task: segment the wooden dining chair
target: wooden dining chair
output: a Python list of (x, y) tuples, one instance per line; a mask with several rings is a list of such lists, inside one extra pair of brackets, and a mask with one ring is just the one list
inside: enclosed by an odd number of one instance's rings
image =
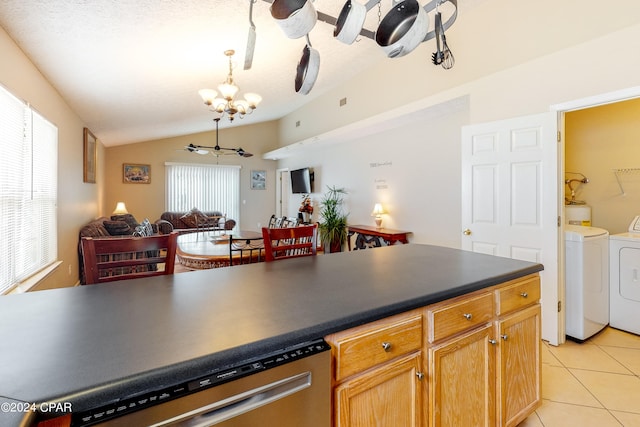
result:
[(269, 262), (282, 259), (309, 256), (315, 256), (317, 253), (317, 239), (318, 227), (316, 223), (312, 225), (284, 228), (269, 228), (263, 227), (262, 230), (265, 252), (265, 261)]
[(165, 235), (156, 235), (144, 237), (125, 237), (101, 238), (83, 237), (81, 243), (83, 254), (83, 264), (86, 284), (93, 284), (161, 275), (173, 274), (175, 261), (178, 232), (173, 232)]

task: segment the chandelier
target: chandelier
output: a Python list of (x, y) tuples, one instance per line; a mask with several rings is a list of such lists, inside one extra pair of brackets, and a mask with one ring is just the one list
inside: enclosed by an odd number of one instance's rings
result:
[(262, 97), (255, 93), (246, 93), (243, 100), (235, 100), (234, 98), (239, 90), (238, 86), (234, 84), (232, 72), (233, 72), (232, 57), (236, 52), (233, 50), (227, 50), (223, 53), (229, 58), (229, 73), (225, 81), (218, 86), (221, 97), (218, 97), (218, 91), (211, 89), (201, 89), (199, 93), (206, 105), (212, 107), (215, 112), (219, 113), (221, 118), (226, 113), (232, 122), (236, 114), (241, 118), (245, 115), (253, 112), (261, 101)]

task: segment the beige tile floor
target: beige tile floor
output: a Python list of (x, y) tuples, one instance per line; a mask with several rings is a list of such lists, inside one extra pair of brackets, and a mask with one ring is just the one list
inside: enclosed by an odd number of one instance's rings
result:
[(518, 426), (521, 427), (640, 427), (640, 336), (607, 327), (603, 331), (581, 344), (569, 341), (559, 346), (553, 346), (543, 343), (542, 350), (542, 392), (543, 404), (538, 410)]

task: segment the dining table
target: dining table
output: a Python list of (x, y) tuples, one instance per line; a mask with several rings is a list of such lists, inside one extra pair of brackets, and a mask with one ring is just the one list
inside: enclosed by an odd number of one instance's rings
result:
[(237, 230), (220, 234), (209, 232), (197, 232), (181, 234), (178, 238), (176, 254), (178, 262), (184, 267), (197, 270), (224, 267), (258, 261), (262, 261), (264, 248), (261, 232), (246, 230)]

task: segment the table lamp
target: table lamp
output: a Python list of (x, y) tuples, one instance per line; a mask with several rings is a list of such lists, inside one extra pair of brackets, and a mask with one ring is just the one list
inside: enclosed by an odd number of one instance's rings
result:
[(382, 215), (385, 214), (385, 213), (380, 203), (375, 203), (373, 211), (371, 215), (375, 217), (376, 228), (382, 228)]
[(123, 202), (117, 202), (116, 208), (115, 209), (112, 214), (115, 215), (119, 215), (128, 214), (125, 203)]

